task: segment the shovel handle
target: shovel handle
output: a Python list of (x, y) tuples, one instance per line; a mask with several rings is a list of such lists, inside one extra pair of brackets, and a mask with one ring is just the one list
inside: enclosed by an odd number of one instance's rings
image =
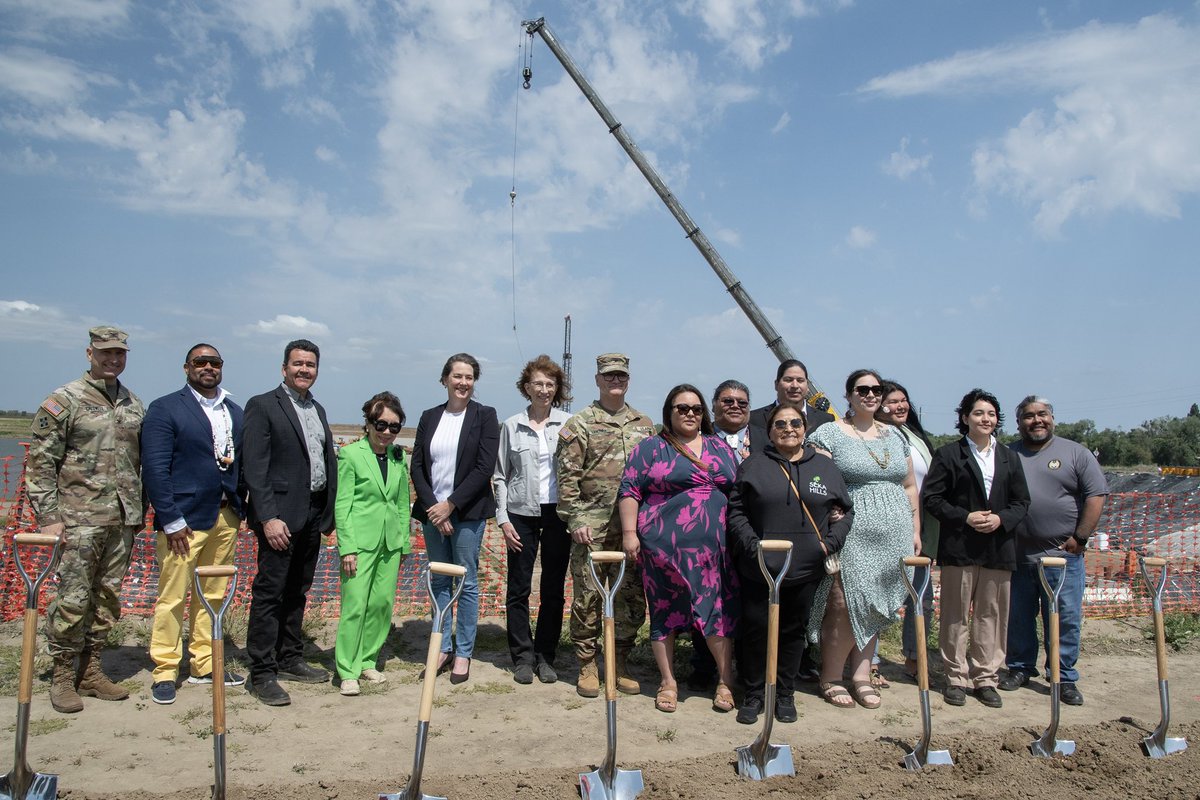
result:
[(918, 686), (920, 691), (928, 691), (929, 687), (928, 661), (927, 646), (928, 646), (924, 613), (922, 608), (914, 604), (914, 619), (916, 639), (917, 660)]
[[(605, 697), (607, 701), (615, 701), (618, 696), (616, 669), (615, 636), (615, 620), (611, 617), (605, 617), (603, 622), (604, 640)], [(620, 554), (623, 559), (624, 554)]]
[(215, 566), (198, 566), (195, 571), (198, 577), (205, 578), (230, 577), (237, 573), (237, 567), (232, 565), (219, 565)]
[(429, 722), (431, 718), (431, 712), (434, 695), (435, 683), (443, 636), (440, 630), (434, 630), (431, 635), (428, 648), (420, 701), (418, 717), (418, 722)]
[(792, 546), (792, 542), (780, 539), (765, 539), (760, 541), (759, 545), (762, 550), (770, 552), (780, 552), (789, 550)]
[(1167, 561), (1165, 558), (1159, 557), (1144, 557), (1142, 560), (1146, 567), (1161, 567), (1166, 565)]
[(1047, 567), (1065, 567), (1067, 562), (1064, 557), (1051, 557), (1047, 556), (1040, 559), (1040, 562)]
[(1060, 620), (1057, 608), (1051, 608), (1049, 615), (1050, 666), (1051, 684), (1060, 684)]
[(47, 546), (52, 546), (58, 542), (58, 537), (52, 534), (30, 533), (19, 533), (14, 535), (13, 540), (15, 544), (20, 545)]
[(1168, 681), (1168, 671), (1166, 647), (1164, 617), (1161, 609), (1157, 609), (1153, 612), (1155, 632), (1156, 658), (1157, 665), (1158, 681), (1163, 682)]
[(769, 605), (768, 618), (768, 639), (766, 683), (771, 686), (777, 683), (778, 644), (780, 621), (780, 608), (778, 603), (773, 603)]
[(217, 735), (226, 733), (225, 683), (224, 664), (224, 644), (223, 637), (219, 640), (214, 637), (212, 644), (212, 668), (211, 675), (212, 679), (213, 715), (213, 734)]
[(931, 560), (929, 557), (921, 556), (906, 556), (903, 560), (904, 565), (908, 567), (926, 567), (931, 564)]
[(429, 562), (429, 569), (432, 573), (445, 576), (456, 577), (464, 577), (466, 570), (465, 566), (442, 562)]
[(591, 559), (597, 563), (616, 563), (625, 560), (626, 556), (624, 552), (618, 551), (597, 551), (590, 554)]
[(32, 701), (33, 666), (38, 614), (36, 607), (32, 608), (27, 607), (24, 613), (21, 657), (19, 669), (18, 702), (27, 705)]

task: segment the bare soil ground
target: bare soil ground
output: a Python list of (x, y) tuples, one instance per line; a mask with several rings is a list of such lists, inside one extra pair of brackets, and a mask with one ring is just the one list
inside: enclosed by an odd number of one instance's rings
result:
[[(892, 684), (879, 711), (833, 709), (813, 693), (798, 695), (799, 723), (775, 726), (774, 741), (792, 746), (797, 776), (754, 783), (735, 774), (734, 748), (751, 743), (759, 731), (711, 710), (709, 697), (684, 693), (677, 713), (664, 715), (653, 708), (654, 671), (647, 653), (635, 653), (644, 696), (619, 699), (618, 765), (643, 771), (646, 798), (773, 798), (1016, 797), (1061, 800), (1086, 792), (1089, 798), (1200, 798), (1200, 647), (1171, 653), (1172, 736), (1187, 736), (1190, 749), (1160, 761), (1144, 757), (1139, 744), (1160, 719), (1153, 649), (1143, 638), (1144, 620), (1087, 621), (1081, 667), (1085, 706), (1064, 706), (1059, 738), (1074, 739), (1078, 750), (1070, 759), (1036, 760), (1027, 749), (1049, 720), (1048, 688), (1040, 681), (1004, 697), (1004, 709), (989, 710), (971, 698), (965, 708), (948, 707), (933, 693), (934, 749), (949, 748), (956, 765), (908, 773), (900, 762), (919, 734), (918, 691), (895, 664), (884, 664)], [(354, 698), (342, 698), (333, 685), (288, 685), (293, 705), (275, 709), (264, 707), (239, 688), (228, 695), (228, 797), (285, 800), (368, 798), (403, 788), (411, 768), (421, 667), (430, 626), (426, 620), (399, 619), (384, 654), (389, 682)], [(604, 704), (575, 696), (573, 668), (557, 684), (521, 686), (511, 680), (501, 620), (488, 620), (481, 634), (470, 681), (457, 687), (439, 677), (422, 791), (456, 800), (578, 797), (578, 773), (596, 768), (605, 751)], [(106, 653), (105, 669), (132, 688), (130, 700), (113, 704), (87, 698), (84, 712), (64, 717), (48, 707), (46, 657), (40, 656), (28, 758), (35, 770), (59, 773), (60, 797), (76, 800), (189, 800), (209, 797), (212, 780), (211, 698), (207, 687), (182, 685), (176, 704), (161, 707), (150, 702), (144, 621), (126, 622), (124, 645)], [(15, 710), (15, 659), (20, 623), (0, 625), (0, 698)], [(314, 623), (311, 661), (330, 667), (334, 624)], [(229, 626), (236, 646), (244, 643), (235, 622)], [(229, 655), (234, 670), (242, 654), (236, 648)]]

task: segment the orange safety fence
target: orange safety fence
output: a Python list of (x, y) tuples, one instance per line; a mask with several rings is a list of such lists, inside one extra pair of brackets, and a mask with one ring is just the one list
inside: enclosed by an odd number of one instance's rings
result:
[[(1166, 557), (1170, 568), (1163, 606), (1168, 610), (1200, 610), (1200, 479), (1185, 475), (1108, 473), (1111, 493), (1086, 558), (1087, 583), (1084, 600), (1084, 614), (1094, 617), (1116, 617), (1148, 614), (1148, 595), (1138, 572), (1138, 554)], [(0, 460), (1, 510), (6, 520), (0, 563), (0, 620), (6, 621), (21, 616), (25, 592), (12, 558), (12, 538), (15, 533), (36, 530), (24, 493), (23, 468), (12, 456)], [(136, 537), (132, 561), (122, 592), (123, 611), (136, 615), (150, 615), (156, 595), (157, 573), (154, 532), (149, 524)], [(503, 614), (507, 561), (503, 535), (490, 520), (484, 538), (478, 573), (481, 615)], [(423, 537), (416, 535), (412, 553), (401, 568), (395, 611), (398, 615), (420, 615), (428, 611), (428, 597), (421, 575), (426, 562)], [(309, 600), (309, 614), (336, 617), (339, 611), (339, 562), (335, 545), (323, 545)], [(244, 529), (239, 535), (235, 561), (240, 573), (235, 605), (248, 603), (250, 586), (256, 569), (256, 538)], [(44, 565), (49, 551), (40, 549), (27, 555), (26, 568), (31, 571)], [(38, 607), (43, 608), (58, 586), (53, 575), (43, 587)], [(536, 578), (531, 605), (537, 606)]]

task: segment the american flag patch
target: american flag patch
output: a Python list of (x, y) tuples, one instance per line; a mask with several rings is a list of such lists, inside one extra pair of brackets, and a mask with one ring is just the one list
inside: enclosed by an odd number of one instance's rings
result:
[(43, 408), (56, 419), (64, 413), (66, 409), (53, 398), (48, 398), (42, 405)]

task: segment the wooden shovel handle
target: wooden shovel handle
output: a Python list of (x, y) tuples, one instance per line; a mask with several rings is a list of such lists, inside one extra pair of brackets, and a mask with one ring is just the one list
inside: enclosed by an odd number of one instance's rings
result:
[(617, 699), (616, 653), (615, 638), (615, 620), (610, 617), (605, 617), (603, 622), (604, 640), (605, 695), (606, 699), (610, 701)]
[(20, 545), (47, 546), (52, 546), (58, 542), (58, 537), (52, 534), (30, 533), (19, 533), (14, 535), (13, 540), (15, 544)]
[(917, 653), (917, 660), (918, 686), (920, 691), (928, 691), (929, 687), (927, 640), (925, 618), (921, 608), (914, 604), (914, 617)]
[(760, 541), (760, 548), (765, 551), (774, 552), (788, 551), (793, 547), (792, 542), (786, 540), (774, 539), (765, 539)]
[(1065, 557), (1053, 557), (1047, 556), (1041, 558), (1040, 561), (1045, 567), (1065, 567), (1067, 563)]
[(625, 560), (625, 553), (620, 551), (597, 551), (591, 553), (591, 559), (597, 563), (616, 563)]
[(1167, 561), (1165, 558), (1159, 557), (1143, 557), (1143, 563), (1148, 567), (1162, 567), (1166, 565)]
[(31, 702), (32, 694), (33, 666), (38, 612), (36, 608), (26, 608), (24, 613), (21, 658), (19, 669), (18, 702), (27, 705)]
[(908, 556), (903, 559), (904, 566), (913, 567), (926, 567), (931, 564), (931, 560), (929, 557), (921, 556)]
[(1168, 681), (1168, 672), (1164, 620), (1163, 613), (1159, 610), (1155, 610), (1153, 615), (1154, 619), (1156, 651), (1156, 657), (1158, 676), (1158, 680), (1163, 681)]
[(424, 676), (421, 693), (418, 717), (418, 722), (430, 722), (431, 714), (438, 664), (441, 652), (442, 635), (441, 631), (434, 631), (431, 635), (427, 653)]
[(768, 617), (768, 641), (766, 683), (772, 685), (777, 682), (778, 645), (780, 621), (780, 608), (778, 604), (774, 603), (769, 606)]
[(201, 578), (231, 577), (237, 573), (237, 567), (232, 565), (219, 565), (217, 566), (201, 566), (196, 568), (195, 573)]
[(1049, 621), (1050, 661), (1051, 683), (1056, 684), (1060, 683), (1060, 620), (1057, 608), (1050, 610)]
[(224, 639), (218, 640), (214, 637), (212, 644), (212, 666), (211, 675), (212, 679), (213, 715), (213, 735), (226, 733), (225, 683), (224, 666)]
[(466, 570), (465, 566), (442, 562), (430, 562), (429, 567), (430, 571), (435, 574), (454, 577), (464, 577)]

